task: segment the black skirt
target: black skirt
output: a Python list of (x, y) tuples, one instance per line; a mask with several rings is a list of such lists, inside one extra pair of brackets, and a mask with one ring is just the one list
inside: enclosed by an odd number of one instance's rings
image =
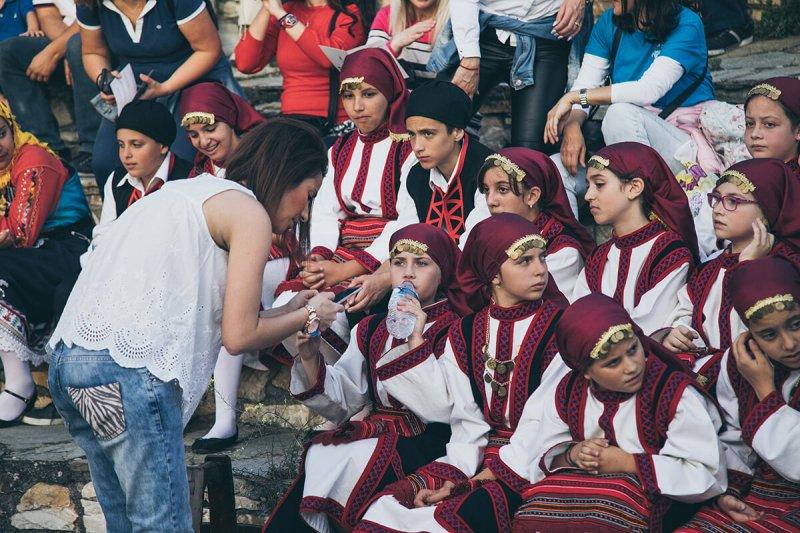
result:
[(44, 345), (64, 306), (71, 290), (80, 272), (79, 258), (88, 248), (93, 224), (91, 220), (86, 220), (67, 228), (57, 228), (49, 232), (43, 232), (35, 246), (30, 248), (9, 248), (0, 250), (0, 350), (14, 352), (22, 359), (38, 364), (44, 360)]

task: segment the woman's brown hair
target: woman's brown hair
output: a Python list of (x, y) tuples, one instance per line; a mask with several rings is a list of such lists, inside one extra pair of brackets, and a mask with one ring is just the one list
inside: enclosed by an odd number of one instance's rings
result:
[[(276, 118), (259, 125), (243, 135), (226, 168), (226, 179), (244, 182), (272, 217), (286, 193), (301, 184), (304, 180), (326, 174), (328, 162), (326, 146), (315, 128), (297, 120), (285, 118)], [(295, 259), (302, 259), (308, 254), (310, 221), (301, 223), (295, 229), (299, 244)]]

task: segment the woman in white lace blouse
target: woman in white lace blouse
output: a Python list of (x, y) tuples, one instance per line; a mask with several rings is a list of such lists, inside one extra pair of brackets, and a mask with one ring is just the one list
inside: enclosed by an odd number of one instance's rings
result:
[(302, 243), (307, 241), (310, 207), (327, 169), (325, 146), (314, 129), (293, 120), (280, 119), (259, 126), (243, 138), (227, 169), (227, 181), (208, 175), (165, 185), (160, 192), (133, 204), (110, 229), (106, 241), (94, 251), (93, 260), (80, 275), (49, 345), (52, 356), (49, 379), (53, 400), (74, 439), (86, 452), (94, 485), (110, 531), (192, 531), (182, 432), (206, 388), (221, 344), (232, 354), (267, 347), (300, 330), (313, 332), (330, 324), (341, 307), (330, 300), (331, 293), (302, 292), (285, 306), (259, 315), (262, 275), (270, 251), (272, 234), (296, 228)]

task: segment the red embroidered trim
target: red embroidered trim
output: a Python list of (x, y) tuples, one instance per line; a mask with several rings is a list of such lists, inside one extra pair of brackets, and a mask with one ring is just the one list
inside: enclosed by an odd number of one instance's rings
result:
[(786, 404), (781, 395), (780, 391), (776, 390), (771, 393), (762, 400), (750, 411), (742, 422), (742, 428), (741, 432), (743, 441), (749, 446), (753, 447), (753, 439), (763, 423), (773, 414)]

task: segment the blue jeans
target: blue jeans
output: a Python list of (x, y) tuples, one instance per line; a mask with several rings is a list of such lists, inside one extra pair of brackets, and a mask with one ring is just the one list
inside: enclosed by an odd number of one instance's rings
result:
[(730, 29), (738, 29), (743, 27), (752, 25), (747, 10), (745, 3), (741, 0), (701, 0), (700, 6), (705, 28), (706, 35), (711, 36), (722, 31)]
[(70, 348), (60, 342), (53, 353), (49, 371), (48, 384), (54, 403), (74, 440), (86, 453), (97, 496), (105, 516), (109, 532), (192, 532), (188, 482), (185, 463), (181, 409), (181, 390), (176, 382), (164, 382), (156, 378), (145, 368), (123, 368), (112, 359), (107, 350), (93, 351), (76, 346)]
[[(58, 122), (52, 112), (47, 92), (47, 83), (33, 81), (25, 73), (33, 58), (45, 48), (51, 41), (45, 37), (24, 37), (20, 36), (11, 38), (0, 43), (0, 78), (3, 90), (23, 130), (30, 131), (56, 151), (66, 147), (60, 137)], [(88, 78), (83, 68), (80, 35), (76, 33), (67, 43), (66, 54), (73, 80), (72, 90), (74, 105), (74, 116), (81, 153), (91, 153), (100, 122), (100, 116), (89, 102), (97, 92), (94, 82)], [(63, 67), (59, 66), (54, 73), (63, 78)]]

